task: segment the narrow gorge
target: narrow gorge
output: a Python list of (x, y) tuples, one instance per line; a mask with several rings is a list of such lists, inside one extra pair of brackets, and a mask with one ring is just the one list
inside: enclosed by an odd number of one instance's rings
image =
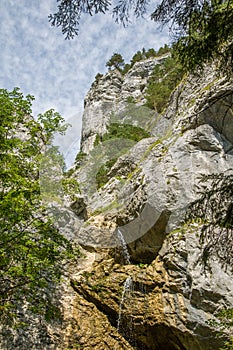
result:
[[(228, 77), (218, 75), (214, 67), (206, 66), (200, 75), (184, 75), (170, 96), (167, 105), (160, 111), (147, 107), (148, 85), (155, 69), (163, 65), (170, 56), (166, 54), (137, 61), (124, 75), (120, 69), (110, 69), (104, 76), (100, 75), (93, 83), (85, 99), (83, 116), (81, 149), (76, 158), (76, 164), (68, 171), (69, 177), (78, 180), (80, 190), (75, 199), (57, 210), (64, 235), (76, 241), (82, 248), (82, 257), (75, 263), (67, 263), (67, 273), (57, 291), (57, 295), (63, 315), (62, 321), (42, 324), (36, 319), (31, 320), (31, 331), (13, 332), (8, 343), (3, 336), (0, 349), (70, 350), (74, 349), (97, 350), (222, 350), (233, 332), (232, 325), (225, 327), (221, 325), (221, 311), (232, 310), (233, 300), (232, 255), (232, 230), (227, 237), (223, 228), (219, 227), (205, 231), (209, 218), (214, 216), (211, 210), (217, 210), (222, 216), (221, 207), (213, 208), (214, 197), (211, 191), (213, 184), (219, 179), (218, 183), (233, 175), (233, 81)], [(198, 202), (206, 192), (209, 196)]]

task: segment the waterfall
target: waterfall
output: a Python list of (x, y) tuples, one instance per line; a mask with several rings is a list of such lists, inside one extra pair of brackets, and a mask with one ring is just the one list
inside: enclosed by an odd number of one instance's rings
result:
[(121, 245), (124, 259), (125, 264), (128, 265), (130, 264), (130, 257), (127, 246), (126, 242), (122, 233), (119, 228), (117, 228), (116, 233)]
[[(128, 340), (133, 338), (133, 330), (132, 317), (131, 315), (127, 315), (127, 325), (125, 325), (124, 329), (120, 329), (121, 327), (122, 318), (123, 306), (127, 301), (127, 305), (131, 307), (130, 302), (131, 304), (131, 294), (133, 291), (133, 282), (132, 277), (128, 276), (125, 280), (121, 297), (121, 301), (119, 306), (119, 310), (117, 322), (117, 331), (123, 331), (123, 333), (128, 335), (127, 336)], [(120, 229), (118, 228), (117, 227), (116, 234), (118, 239), (120, 243), (122, 250), (122, 254), (124, 259), (124, 263), (127, 265), (131, 264), (130, 259), (130, 257), (126, 242), (122, 233)]]
[(120, 328), (122, 312), (122, 309), (125, 301), (129, 298), (132, 291), (133, 282), (131, 277), (127, 277), (127, 279), (125, 281), (123, 290), (120, 304), (119, 309), (117, 324), (117, 329), (119, 332)]

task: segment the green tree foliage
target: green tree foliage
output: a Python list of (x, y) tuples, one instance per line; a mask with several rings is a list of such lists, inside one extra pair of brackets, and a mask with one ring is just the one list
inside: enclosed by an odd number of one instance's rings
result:
[(52, 317), (54, 309), (51, 303), (51, 296), (46, 291), (48, 286), (60, 279), (63, 257), (73, 253), (71, 245), (58, 231), (47, 216), (41, 203), (38, 167), (45, 144), (50, 142), (53, 133), (57, 128), (64, 131), (62, 124), (63, 120), (58, 114), (51, 110), (39, 117), (42, 124), (35, 121), (31, 116), (31, 106), (33, 97), (29, 95), (25, 97), (17, 88), (10, 92), (4, 89), (0, 89), (0, 156), (1, 160), (0, 177), (0, 299), (1, 303), (0, 316), (2, 323), (17, 319), (20, 306), (22, 311), (23, 303), (27, 303), (29, 309), (42, 314), (48, 319)]
[(107, 63), (106, 62), (106, 67), (108, 67), (110, 69), (117, 69), (119, 70), (124, 67), (124, 60), (121, 54), (118, 53), (114, 53)]
[(54, 136), (55, 132), (57, 132), (61, 134), (64, 134), (69, 124), (64, 123), (65, 121), (60, 115), (58, 112), (54, 111), (54, 109), (50, 109), (43, 114), (38, 114), (38, 119), (39, 123), (43, 126), (43, 132), (44, 138), (43, 136), (43, 141), (46, 145), (51, 144), (52, 141)]
[(205, 0), (201, 2), (196, 0), (191, 2), (186, 0), (181, 3), (177, 1), (169, 0), (163, 0), (158, 6), (152, 15), (153, 20), (162, 22), (163, 24), (172, 23), (172, 27), (175, 32), (175, 49), (183, 66), (187, 69), (191, 71), (197, 66), (201, 66), (206, 62), (211, 61), (216, 58), (220, 60), (221, 68), (232, 70), (233, 46), (232, 40), (233, 36), (233, 0)]
[(166, 43), (162, 48), (161, 46), (157, 53), (157, 56), (160, 56), (170, 52), (171, 50), (171, 49)]
[(111, 123), (107, 128), (107, 133), (102, 136), (98, 135), (97, 136), (94, 145), (96, 146), (101, 142), (99, 141), (103, 142), (112, 139), (125, 139), (132, 140), (137, 142), (144, 138), (150, 137), (150, 134), (142, 128), (129, 124)]
[(156, 109), (160, 114), (164, 108), (165, 108), (169, 100), (170, 94), (181, 80), (183, 75), (181, 66), (177, 63), (173, 57), (167, 57), (162, 64), (156, 65), (150, 78), (148, 86), (146, 92), (147, 106), (150, 108)]
[(152, 48), (151, 48), (150, 49), (149, 48), (147, 52), (146, 50), (144, 54), (146, 58), (155, 57), (157, 56), (157, 52)]
[(118, 158), (114, 158), (110, 160), (109, 160), (100, 167), (96, 175), (96, 180), (97, 188), (99, 188), (105, 185), (109, 180), (109, 178), (108, 173), (114, 164), (116, 163), (117, 159)]
[(164, 47), (159, 47), (161, 48), (157, 51), (152, 48), (149, 48), (146, 52), (146, 50), (144, 47), (140, 52), (140, 50), (135, 53), (131, 60), (130, 68), (131, 67), (137, 62), (139, 62), (145, 59), (147, 59), (155, 57), (159, 57), (171, 51), (171, 50), (167, 44), (165, 44)]
[(99, 73), (97, 73), (95, 77), (95, 81), (98, 82), (103, 76), (103, 74)]
[[(134, 54), (130, 62), (125, 64), (124, 60), (120, 54), (114, 53), (110, 60), (106, 63), (106, 66), (110, 68), (116, 68), (122, 72), (124, 74), (125, 74), (133, 67), (136, 62), (139, 62), (143, 60), (155, 57), (160, 57), (165, 54), (171, 51), (171, 50), (167, 44), (166, 44), (157, 51), (150, 47), (147, 51), (144, 47), (141, 51), (139, 50)], [(104, 76), (103, 75), (98, 73), (94, 81), (98, 81), (100, 77)]]
[(137, 62), (141, 61), (141, 60), (145, 59), (146, 55), (145, 57), (145, 52), (144, 55), (141, 51), (137, 51), (134, 55), (131, 60), (131, 67)]
[[(186, 0), (182, 1), (172, 0), (162, 0), (155, 5), (155, 9), (151, 15), (151, 19), (164, 25), (169, 24), (170, 30), (174, 39), (176, 49), (183, 65), (189, 70), (193, 70), (197, 65), (200, 66), (205, 62), (217, 58), (220, 60), (222, 67), (226, 69), (226, 67), (232, 71), (233, 44), (233, 0), (205, 0), (201, 1), (195, 0)], [(99, 0), (91, 2), (85, 0), (81, 2), (77, 0), (58, 0), (58, 9), (57, 13), (49, 15), (49, 20), (53, 26), (61, 27), (63, 33), (68, 40), (78, 34), (78, 27), (82, 13), (88, 13), (92, 15), (100, 12), (104, 13), (110, 9), (112, 4), (111, 0)], [(128, 22), (131, 15), (138, 17), (144, 15), (147, 11), (147, 0), (138, 0), (134, 1), (124, 0), (119, 0), (116, 4), (113, 10), (113, 14), (117, 22), (121, 22), (125, 25)]]
[(233, 323), (233, 309), (231, 308), (226, 308), (228, 309), (223, 309), (214, 316), (219, 320), (217, 322), (216, 319), (209, 320), (207, 323), (212, 326), (214, 326), (217, 330), (218, 328), (218, 336), (222, 338), (223, 334), (228, 337), (228, 340), (224, 342), (223, 346), (218, 350), (233, 350), (233, 339), (232, 335)]
[(131, 68), (131, 64), (127, 63), (126, 63), (123, 68), (122, 71), (123, 74), (126, 74)]
[(226, 342), (225, 342), (224, 346), (219, 349), (220, 350), (233, 350), (233, 338), (232, 337)]
[(86, 159), (87, 155), (85, 152), (80, 151), (76, 156), (75, 160), (75, 164), (76, 168), (78, 168), (82, 165), (84, 160)]

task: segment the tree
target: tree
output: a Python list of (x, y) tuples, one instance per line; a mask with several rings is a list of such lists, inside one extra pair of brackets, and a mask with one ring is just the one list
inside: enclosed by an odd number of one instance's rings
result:
[(164, 47), (160, 47), (160, 49), (159, 49), (157, 54), (158, 56), (163, 55), (171, 51), (170, 47), (166, 44), (165, 43)]
[(233, 0), (205, 0), (201, 2), (196, 0), (192, 1), (186, 0), (181, 2), (170, 0), (163, 0), (158, 6), (150, 18), (167, 25), (170, 21), (174, 34), (175, 49), (182, 64), (187, 70), (192, 71), (197, 66), (201, 67), (204, 63), (215, 59), (219, 60), (221, 69), (232, 71), (233, 47)]
[(149, 50), (145, 53), (146, 57), (146, 58), (155, 57), (156, 57), (157, 53), (156, 52), (153, 48), (149, 48), (151, 49), (147, 49)]
[(183, 71), (179, 63), (172, 57), (168, 57), (160, 64), (156, 65), (149, 79), (149, 82), (146, 91), (147, 107), (154, 109), (156, 109), (160, 114), (166, 106), (169, 100), (170, 95), (177, 85), (181, 80), (183, 76)]
[(99, 73), (97, 73), (95, 77), (95, 81), (98, 82), (103, 76), (103, 74)]
[(71, 39), (75, 37), (79, 32), (79, 28), (78, 30), (80, 19), (82, 14), (87, 13), (91, 15), (99, 13), (104, 13), (109, 10), (110, 2), (109, 0), (97, 0), (90, 2), (87, 0), (80, 1), (78, 0), (57, 0), (58, 4), (58, 9), (57, 13), (49, 15), (49, 20), (52, 26), (62, 27), (62, 33), (65, 35), (66, 39)]
[[(197, 65), (199, 66), (208, 61), (216, 58), (220, 60), (222, 67), (232, 70), (233, 52), (233, 0), (186, 0), (182, 1), (174, 0), (162, 0), (155, 6), (155, 10), (151, 15), (151, 19), (163, 25), (170, 24), (170, 30), (173, 36), (175, 47), (182, 63), (188, 70), (193, 70)], [(62, 32), (68, 40), (78, 34), (78, 27), (82, 13), (88, 13), (92, 15), (100, 12), (104, 13), (110, 10), (111, 4), (111, 0), (96, 0), (92, 2), (85, 0), (81, 1), (75, 0), (58, 0), (59, 4), (57, 13), (49, 15), (49, 19), (52, 26), (62, 27)], [(137, 0), (133, 1), (125, 0), (119, 0), (112, 11), (116, 21), (125, 24), (128, 22), (131, 14), (137, 17), (144, 15), (147, 11), (147, 0)]]
[(145, 59), (145, 53), (144, 55), (141, 51), (137, 51), (132, 58), (130, 62), (131, 62), (131, 67), (137, 62), (141, 61), (141, 60)]
[(35, 121), (31, 116), (31, 106), (33, 97), (29, 95), (25, 97), (17, 88), (10, 92), (4, 89), (0, 89), (0, 157), (1, 161), (0, 176), (0, 298), (1, 302), (0, 317), (4, 323), (18, 318), (20, 311), (22, 312), (22, 301), (28, 304), (28, 309), (44, 315), (47, 319), (51, 317), (53, 308), (51, 301), (51, 295), (47, 291), (48, 286), (59, 281), (62, 270), (62, 262), (64, 258), (73, 254), (73, 249), (71, 245), (59, 232), (48, 217), (41, 201), (38, 168), (45, 144), (50, 142), (53, 133), (57, 128), (65, 131), (62, 125), (63, 119), (53, 109), (38, 117), (42, 124)]
[(124, 67), (124, 60), (121, 54), (117, 53), (114, 53), (107, 63), (106, 62), (106, 67), (110, 68), (108, 69), (114, 68), (119, 70)]

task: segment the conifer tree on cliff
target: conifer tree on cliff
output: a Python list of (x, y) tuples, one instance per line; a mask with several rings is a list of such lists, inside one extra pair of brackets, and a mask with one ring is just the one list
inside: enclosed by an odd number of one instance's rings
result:
[(121, 54), (117, 53), (114, 53), (107, 63), (106, 62), (106, 67), (108, 67), (110, 69), (114, 68), (117, 69), (121, 69), (124, 65), (124, 60)]
[[(151, 15), (152, 20), (163, 25), (168, 25), (172, 34), (175, 47), (181, 62), (186, 69), (192, 70), (197, 66), (201, 66), (206, 62), (218, 58), (222, 67), (232, 71), (233, 51), (233, 0), (186, 0), (182, 1), (174, 0), (163, 0), (155, 4), (155, 8)], [(61, 27), (63, 33), (67, 39), (71, 39), (78, 35), (80, 18), (83, 13), (88, 13), (91, 15), (98, 13), (105, 13), (111, 10), (116, 21), (126, 25), (129, 20), (129, 13), (137, 17), (144, 15), (147, 11), (148, 0), (119, 0), (113, 8), (110, 0), (96, 0), (92, 2), (85, 0), (80, 1), (76, 0), (58, 0), (58, 9), (56, 13), (50, 14), (49, 19), (52, 26)]]
[[(151, 14), (151, 20), (164, 26), (168, 24), (173, 40), (173, 48), (183, 68), (192, 72), (197, 68), (202, 68), (205, 63), (215, 62), (220, 72), (227, 73), (231, 77), (233, 70), (233, 0), (186, 0), (182, 1), (174, 0), (162, 0), (155, 3), (154, 10)], [(232, 176), (222, 174), (213, 176), (211, 190), (204, 193), (202, 198), (191, 206), (192, 216), (201, 218), (207, 223), (203, 226), (202, 239), (207, 242), (204, 259), (211, 254), (216, 254), (223, 264), (232, 265), (233, 259), (232, 245), (233, 241), (233, 223), (232, 219), (233, 211), (232, 196), (233, 180)], [(49, 19), (52, 26), (61, 27), (63, 33), (67, 39), (71, 39), (78, 35), (80, 18), (83, 13), (95, 14), (100, 12), (105, 13), (111, 10), (116, 21), (126, 25), (131, 14), (137, 17), (144, 16), (148, 11), (149, 0), (119, 0), (112, 6), (111, 0), (96, 0), (92, 2), (85, 0), (58, 0), (58, 13), (50, 14)]]

